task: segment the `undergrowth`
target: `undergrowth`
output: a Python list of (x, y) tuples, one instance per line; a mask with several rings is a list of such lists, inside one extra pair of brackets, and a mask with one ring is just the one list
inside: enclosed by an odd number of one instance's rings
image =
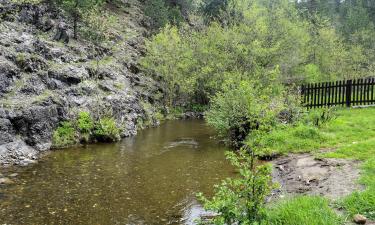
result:
[(300, 225), (304, 224), (309, 225), (339, 225), (343, 223), (343, 219), (338, 216), (329, 206), (329, 201), (321, 197), (315, 196), (301, 196), (290, 199), (282, 200), (268, 208), (268, 216), (267, 220), (264, 224), (281, 225)]
[(53, 134), (52, 142), (52, 148), (62, 148), (71, 146), (80, 143), (86, 143), (98, 141), (103, 142), (114, 142), (120, 140), (120, 136), (121, 130), (117, 126), (114, 118), (110, 117), (103, 117), (96, 121), (94, 121), (89, 112), (80, 112), (76, 120), (70, 121), (65, 121), (60, 124), (56, 129)]

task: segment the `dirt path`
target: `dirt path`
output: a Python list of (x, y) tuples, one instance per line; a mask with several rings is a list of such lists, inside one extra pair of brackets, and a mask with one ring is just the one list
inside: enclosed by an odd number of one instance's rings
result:
[(359, 162), (350, 160), (340, 159), (315, 159), (315, 157), (310, 154), (293, 154), (272, 161), (274, 166), (273, 175), (274, 181), (278, 182), (281, 186), (276, 196), (292, 194), (307, 194), (324, 196), (334, 200), (347, 195), (356, 190), (364, 188), (356, 182), (360, 175)]

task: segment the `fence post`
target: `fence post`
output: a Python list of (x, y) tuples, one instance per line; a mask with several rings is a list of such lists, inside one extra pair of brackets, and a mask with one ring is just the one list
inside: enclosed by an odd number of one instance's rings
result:
[(349, 107), (351, 106), (351, 102), (352, 86), (352, 80), (347, 80), (346, 85), (346, 106)]

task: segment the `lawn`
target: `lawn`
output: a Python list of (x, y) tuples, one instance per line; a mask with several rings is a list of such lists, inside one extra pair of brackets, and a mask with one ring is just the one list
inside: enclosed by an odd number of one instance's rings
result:
[[(267, 150), (267, 154), (273, 153), (282, 154), (307, 152), (311, 152), (320, 157), (343, 158), (359, 160), (363, 162), (361, 168), (361, 177), (358, 182), (366, 186), (364, 191), (355, 192), (336, 203), (345, 209), (350, 218), (357, 213), (364, 215), (369, 219), (375, 220), (375, 108), (368, 108), (364, 109), (341, 109), (335, 112), (335, 117), (322, 125), (317, 127), (307, 123), (301, 123), (291, 126), (284, 125), (279, 127), (265, 137), (264, 144)], [(304, 218), (316, 219), (317, 210), (322, 207), (326, 208), (328, 204), (321, 198), (311, 198), (297, 197), (297, 198), (279, 203), (276, 212), (274, 221), (283, 221), (290, 211), (290, 209), (297, 210), (304, 207), (305, 211), (310, 211), (309, 215), (300, 215)], [(327, 222), (322, 224), (334, 224), (340, 223), (340, 219), (328, 213)], [(291, 217), (284, 224), (294, 224)], [(322, 149), (330, 150), (321, 154)], [(319, 220), (315, 224), (320, 224)], [(322, 206), (317, 208), (318, 205)]]

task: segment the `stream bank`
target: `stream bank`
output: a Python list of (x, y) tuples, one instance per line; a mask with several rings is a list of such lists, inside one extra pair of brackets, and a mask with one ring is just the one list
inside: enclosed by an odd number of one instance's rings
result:
[(62, 121), (74, 121), (80, 112), (88, 112), (92, 115), (94, 120), (108, 115), (115, 120), (122, 138), (136, 135), (140, 121), (148, 121), (152, 125), (155, 121), (155, 115), (162, 106), (157, 96), (163, 96), (163, 91), (158, 82), (144, 75), (138, 66), (138, 59), (143, 53), (143, 46), (144, 40), (147, 35), (146, 19), (141, 9), (143, 3), (137, 0), (130, 0), (123, 4), (115, 5), (109, 5), (107, 10), (111, 11), (122, 24), (114, 30), (118, 36), (111, 47), (103, 47), (103, 56), (97, 63), (95, 47), (87, 41), (82, 39), (68, 41), (56, 39), (57, 34), (64, 32), (68, 35), (72, 36), (72, 25), (61, 10), (48, 8), (46, 4), (17, 3), (11, 0), (0, 0), (0, 166), (19, 165), (26, 165), (33, 162), (51, 148), (53, 133)]

